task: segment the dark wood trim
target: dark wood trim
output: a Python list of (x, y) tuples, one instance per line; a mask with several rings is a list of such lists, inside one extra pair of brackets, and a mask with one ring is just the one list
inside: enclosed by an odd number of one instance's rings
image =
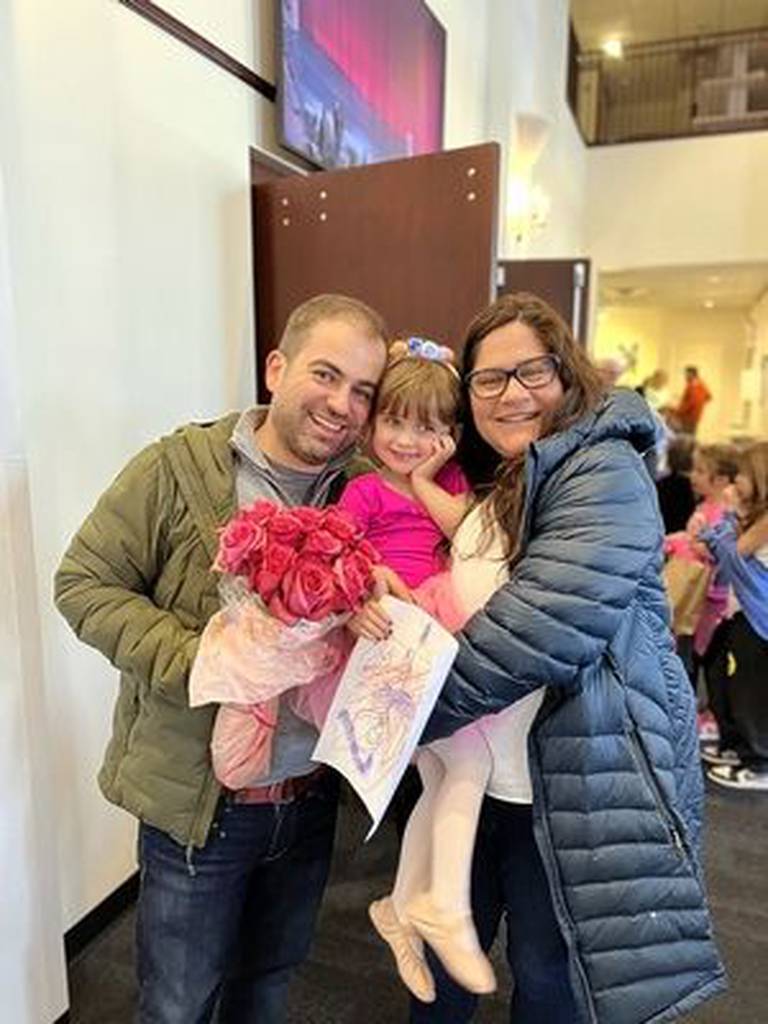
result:
[(104, 899), (83, 918), (65, 933), (64, 938), (65, 957), (69, 964), (89, 943), (122, 913), (137, 900), (139, 889), (139, 873), (135, 872), (113, 892)]
[(725, 127), (706, 131), (694, 131), (672, 134), (647, 135), (607, 141), (585, 141), (585, 145), (590, 148), (599, 148), (617, 146), (629, 144), (639, 144), (647, 142), (660, 142), (689, 141), (693, 139), (715, 138), (723, 135), (738, 134), (752, 132), (767, 132), (768, 128), (764, 125), (746, 125), (742, 126)]
[(151, 0), (117, 0), (122, 4), (194, 50), (254, 89), (270, 102), (275, 102), (277, 94), (276, 86), (267, 81), (223, 50), (161, 8)]
[(256, 249), (257, 227), (257, 198), (256, 189), (259, 185), (285, 177), (310, 173), (293, 166), (289, 162), (266, 151), (251, 146), (249, 150), (250, 165), (251, 234), (254, 318), (254, 388), (257, 401), (262, 404), (268, 404), (271, 397), (265, 386), (260, 369), (258, 339), (259, 335), (258, 264)]
[(580, 48), (574, 27), (572, 18), (569, 17), (568, 34), (567, 73), (566, 90), (568, 105), (573, 114), (576, 115), (578, 107), (579, 57)]

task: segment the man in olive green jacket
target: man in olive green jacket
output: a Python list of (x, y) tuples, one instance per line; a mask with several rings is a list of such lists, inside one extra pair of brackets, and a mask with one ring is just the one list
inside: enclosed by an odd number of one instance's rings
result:
[(285, 505), (324, 504), (338, 496), (355, 442), (368, 421), (376, 387), (386, 361), (383, 323), (376, 313), (357, 300), (331, 295), (312, 298), (292, 313), (278, 348), (269, 354), (264, 372), (272, 403), (207, 424), (187, 426), (143, 449), (113, 482), (72, 541), (55, 578), (56, 604), (80, 639), (101, 651), (122, 673), (111, 738), (99, 779), (105, 797), (138, 817), (141, 878), (137, 932), (140, 1024), (197, 1024), (210, 1020), (218, 1001), (220, 1024), (275, 1024), (283, 1020), (289, 976), (307, 953), (328, 870), (335, 826), (337, 779), (309, 762), (317, 733), (281, 705), (269, 773), (252, 788), (236, 793), (223, 792), (212, 771), (209, 746), (216, 707), (188, 708), (187, 679), (204, 625), (219, 606), (216, 577), (210, 572), (219, 528), (239, 506), (264, 497)]

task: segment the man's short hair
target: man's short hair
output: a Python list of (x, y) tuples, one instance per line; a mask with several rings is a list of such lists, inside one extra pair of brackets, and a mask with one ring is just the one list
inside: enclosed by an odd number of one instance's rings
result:
[(693, 365), (689, 365), (685, 367), (685, 373), (689, 374), (698, 375), (698, 370), (697, 366)]
[(386, 325), (382, 317), (368, 305), (354, 298), (338, 294), (322, 294), (309, 299), (294, 309), (289, 317), (278, 346), (279, 351), (290, 361), (299, 351), (309, 332), (320, 322), (332, 320), (341, 320), (359, 328), (372, 339), (380, 338), (385, 343), (387, 335)]

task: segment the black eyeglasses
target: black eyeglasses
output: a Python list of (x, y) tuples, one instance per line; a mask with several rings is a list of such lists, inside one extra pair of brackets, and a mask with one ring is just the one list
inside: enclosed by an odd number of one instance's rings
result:
[(507, 389), (511, 377), (527, 390), (535, 390), (546, 386), (552, 382), (557, 374), (560, 366), (559, 356), (549, 354), (522, 361), (512, 369), (490, 368), (473, 371), (465, 377), (465, 382), (471, 394), (478, 399), (491, 399), (500, 397)]

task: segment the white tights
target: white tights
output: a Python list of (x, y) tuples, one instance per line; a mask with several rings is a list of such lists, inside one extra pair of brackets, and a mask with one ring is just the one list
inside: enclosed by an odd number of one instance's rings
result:
[(420, 749), (417, 755), (417, 765), (423, 786), (423, 791), (408, 821), (403, 838), (392, 898), (398, 917), (405, 921), (407, 903), (420, 893), (429, 892), (436, 909), (449, 914), (465, 916), (471, 915), (471, 864), (480, 810), (493, 763), (490, 748), (479, 726), (472, 724), (458, 731), (449, 738), (436, 741)]

